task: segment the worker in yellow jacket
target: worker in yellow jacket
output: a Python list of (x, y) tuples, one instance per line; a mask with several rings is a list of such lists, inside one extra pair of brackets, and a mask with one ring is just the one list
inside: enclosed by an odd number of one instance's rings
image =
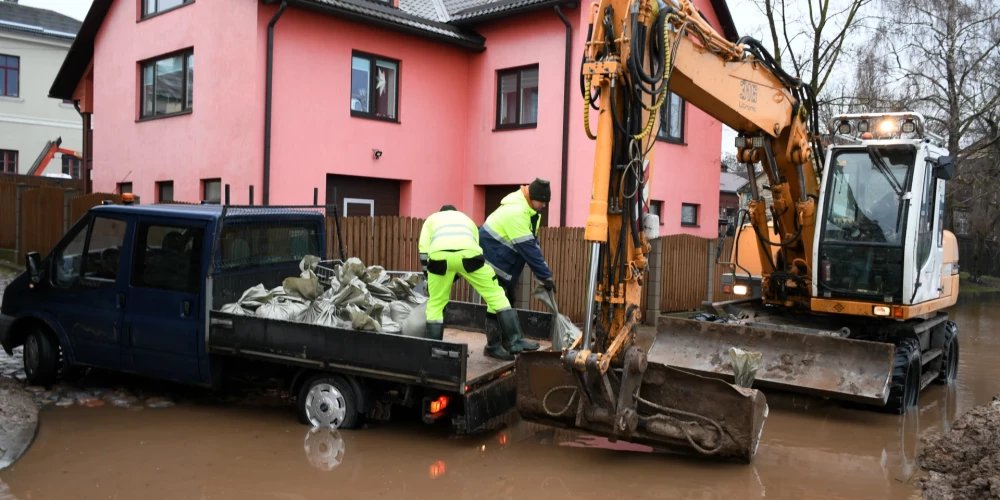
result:
[(504, 360), (511, 360), (515, 357), (504, 348), (502, 335), (507, 337), (508, 341), (523, 338), (517, 314), (512, 308), (491, 267), (487, 265), (480, 246), (478, 228), (473, 220), (450, 205), (446, 205), (439, 211), (429, 216), (422, 226), (418, 247), (421, 263), (427, 277), (428, 299), (426, 310), (427, 338), (442, 340), (443, 336), (444, 309), (449, 300), (453, 282), (460, 276), (473, 286), (486, 302), (488, 314), (496, 314), (502, 331), (487, 330), (487, 343), (483, 352), (488, 356)]

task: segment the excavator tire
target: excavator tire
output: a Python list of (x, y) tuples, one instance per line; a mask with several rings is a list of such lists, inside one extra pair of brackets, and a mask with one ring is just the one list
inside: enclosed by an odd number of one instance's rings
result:
[(957, 377), (959, 357), (959, 350), (958, 327), (956, 323), (952, 321), (948, 321), (945, 325), (945, 329), (943, 347), (943, 353), (941, 359), (939, 375), (935, 378), (934, 383), (944, 385), (951, 384)]
[(918, 342), (910, 337), (902, 340), (897, 344), (890, 391), (886, 404), (882, 408), (884, 412), (901, 415), (905, 413), (907, 409), (917, 404), (921, 385), (921, 357)]

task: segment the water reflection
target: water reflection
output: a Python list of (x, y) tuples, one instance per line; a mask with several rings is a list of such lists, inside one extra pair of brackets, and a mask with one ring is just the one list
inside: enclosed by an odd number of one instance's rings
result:
[(330, 471), (337, 467), (343, 462), (345, 453), (345, 444), (340, 431), (327, 426), (311, 427), (307, 432), (303, 446), (307, 459), (312, 466), (323, 471)]

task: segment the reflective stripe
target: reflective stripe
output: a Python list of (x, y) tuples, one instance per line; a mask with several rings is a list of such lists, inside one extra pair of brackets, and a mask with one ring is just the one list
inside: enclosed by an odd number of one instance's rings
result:
[(497, 276), (507, 281), (512, 281), (512, 275), (508, 274), (498, 267), (488, 261), (487, 263), (494, 271)]
[(451, 231), (447, 232), (440, 232), (436, 233), (431, 237), (431, 243), (441, 237), (452, 236), (462, 236), (467, 237), (475, 241), (475, 238), (473, 233), (467, 231), (463, 232), (455, 231)]
[(431, 324), (443, 324), (443, 319), (441, 320), (427, 320), (426, 323)]
[(497, 233), (488, 225), (484, 224), (482, 227), (486, 232), (496, 240), (505, 246), (512, 250), (515, 250), (513, 244), (501, 236)]
[(524, 235), (526, 236), (519, 237), (512, 240), (512, 244), (517, 244), (522, 243), (536, 239), (534, 235)]

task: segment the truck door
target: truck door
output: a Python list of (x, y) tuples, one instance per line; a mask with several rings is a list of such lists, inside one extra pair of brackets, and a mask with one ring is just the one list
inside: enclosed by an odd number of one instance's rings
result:
[(204, 322), (203, 251), (207, 222), (190, 220), (147, 217), (137, 219), (133, 270), (129, 290), (129, 302), (125, 320), (126, 330), (122, 364), (137, 374), (182, 382), (199, 382), (199, 355), (203, 344), (199, 326)]
[(129, 249), (129, 216), (105, 213), (87, 215), (76, 224), (52, 253), (52, 294), (45, 307), (53, 312), (69, 336), (77, 363), (103, 368), (120, 369), (120, 343), (123, 324)]

